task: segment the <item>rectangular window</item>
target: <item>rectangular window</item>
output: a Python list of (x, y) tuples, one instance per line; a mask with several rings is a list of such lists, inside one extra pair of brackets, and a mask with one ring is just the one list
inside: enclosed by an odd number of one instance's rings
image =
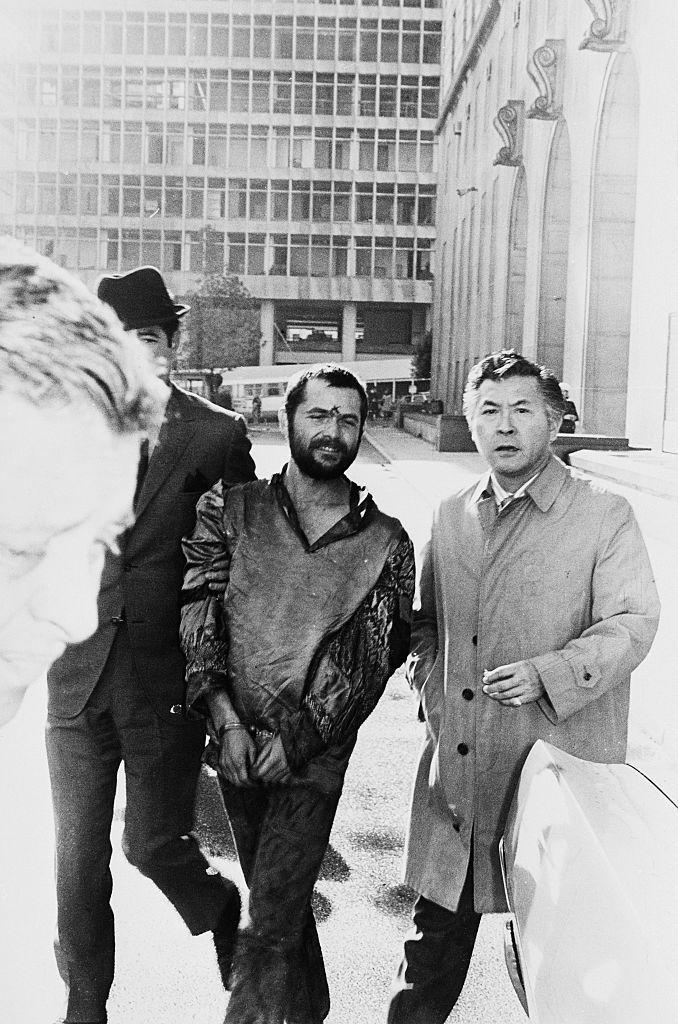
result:
[(334, 236), (332, 240), (332, 258), (331, 273), (336, 276), (347, 276), (348, 256), (348, 238), (340, 236)]
[(250, 181), (249, 204), (249, 217), (253, 220), (267, 220), (267, 182), (264, 180), (259, 180), (255, 179)]
[(325, 277), (330, 275), (330, 236), (319, 236), (311, 237), (310, 268), (310, 274), (314, 277)]
[(205, 215), (208, 220), (219, 220), (225, 217), (226, 211), (226, 181), (222, 178), (209, 178), (206, 196), (206, 211)]
[(397, 205), (397, 223), (400, 225), (413, 225), (415, 221), (415, 187), (400, 185), (398, 190)]
[(171, 166), (176, 166), (184, 163), (184, 144), (183, 125), (168, 123), (165, 141), (165, 146), (166, 150), (165, 155), (166, 163)]
[(316, 75), (315, 94), (315, 108), (317, 114), (330, 115), (334, 114), (334, 77), (331, 75)]
[(229, 38), (228, 19), (228, 15), (213, 13), (210, 28), (210, 52), (212, 56), (228, 58)]
[(275, 59), (287, 59), (291, 60), (293, 56), (293, 41), (292, 18), (281, 17), (276, 19), (274, 37)]
[(178, 271), (182, 269), (182, 256), (181, 235), (179, 231), (165, 231), (164, 235), (163, 252), (163, 268), (167, 271)]
[(290, 165), (290, 144), (289, 129), (285, 127), (274, 126), (275, 160), (274, 166), (277, 168), (288, 168)]
[(339, 23), (338, 44), (338, 60), (343, 61), (355, 62), (356, 54), (357, 24), (355, 19), (341, 19)]
[(61, 76), (61, 102), (62, 106), (78, 106), (80, 102), (79, 73), (78, 68), (62, 67)]
[(403, 63), (419, 63), (420, 49), (420, 27), (418, 22), (414, 21), (403, 21), (403, 28), (401, 54), (401, 59)]
[(272, 182), (272, 219), (287, 221), (288, 217), (289, 193), (289, 182), (286, 180), (280, 180), (274, 179)]
[(292, 77), (290, 73), (278, 72), (274, 72), (273, 97), (273, 113), (291, 113), (292, 82)]
[(191, 218), (203, 218), (204, 197), (203, 188), (204, 184), (202, 179), (196, 178), (187, 178), (187, 216)]
[(227, 141), (227, 129), (225, 125), (217, 124), (211, 124), (209, 130), (208, 165), (212, 167), (225, 168), (227, 165), (228, 154)]
[(297, 128), (295, 131), (292, 144), (292, 166), (296, 168), (311, 168), (313, 165), (313, 149), (310, 128)]
[(207, 72), (203, 69), (189, 69), (189, 109), (196, 111), (203, 111), (207, 110)]
[(396, 167), (396, 153), (395, 132), (380, 132), (377, 141), (377, 170), (382, 171), (395, 171)]
[(88, 215), (97, 215), (99, 212), (99, 191), (97, 175), (82, 175), (80, 183), (80, 208), (81, 214)]
[(371, 239), (359, 238), (355, 238), (355, 274), (359, 277), (372, 277), (372, 244)]
[(228, 232), (228, 271), (232, 274), (244, 274), (246, 265), (245, 258), (246, 254), (245, 235), (241, 233), (236, 233)]
[(201, 125), (189, 125), (189, 155), (190, 163), (194, 165), (204, 165), (206, 157), (205, 126)]
[(261, 168), (268, 167), (268, 128), (265, 126), (252, 125), (251, 130), (249, 163), (251, 167), (256, 168), (261, 172)]
[(421, 95), (421, 116), (424, 118), (435, 118), (438, 116), (439, 94), (439, 79), (433, 78), (424, 78), (422, 82)]
[(38, 194), (37, 213), (54, 216), (57, 212), (57, 196), (56, 175), (52, 173), (42, 173), (38, 175)]
[(373, 190), (371, 184), (358, 182), (356, 186), (356, 221), (361, 223), (372, 222), (373, 218)]
[(166, 48), (165, 44), (166, 40), (165, 18), (165, 14), (148, 13), (147, 38), (147, 51), (150, 56), (164, 56)]
[(249, 72), (245, 71), (233, 71), (231, 75), (231, 102), (230, 109), (234, 112), (249, 112)]
[(78, 139), (77, 122), (66, 121), (62, 121), (59, 134), (60, 144), (60, 158), (61, 162), (75, 162), (78, 158)]
[(119, 212), (119, 201), (120, 179), (111, 175), (104, 175), (102, 180), (101, 209), (102, 215), (117, 215)]
[(249, 234), (247, 242), (247, 272), (251, 275), (263, 275), (265, 272), (265, 236), (262, 234)]
[(336, 21), (332, 18), (318, 18), (317, 48), (317, 59), (333, 61), (335, 56)]
[(123, 216), (127, 216), (140, 217), (141, 211), (141, 197), (140, 178), (137, 176), (123, 176), (122, 201), (122, 212)]
[(381, 39), (380, 56), (382, 62), (394, 63), (398, 61), (398, 43), (399, 37), (397, 21), (386, 20), (382, 22), (381, 29)]
[(375, 238), (374, 265), (374, 270), (373, 277), (382, 279), (393, 277), (393, 241), (389, 238)]
[(296, 60), (313, 60), (314, 56), (314, 34), (313, 19), (305, 17), (298, 17), (296, 25)]
[(178, 13), (170, 13), (169, 17), (168, 36), (168, 53), (171, 55), (186, 55), (186, 16)]
[(100, 85), (100, 71), (96, 68), (87, 67), (83, 69), (82, 92), (82, 103), (84, 107), (98, 107), (100, 103), (101, 92)]
[(352, 134), (350, 130), (337, 129), (335, 136), (334, 159), (334, 167), (337, 169), (350, 169), (351, 163), (351, 136)]
[(232, 40), (232, 56), (235, 57), (249, 59), (251, 55), (251, 27), (249, 15), (236, 15), (233, 17)]
[(302, 235), (291, 235), (290, 260), (290, 276), (308, 276), (308, 263), (309, 251), (308, 238)]
[(315, 154), (314, 167), (322, 169), (330, 169), (332, 165), (332, 129), (317, 129), (315, 140)]
[(255, 16), (254, 21), (253, 48), (253, 54), (255, 58), (269, 58), (271, 50), (271, 18), (266, 16)]
[(202, 14), (192, 13), (189, 19), (189, 54), (192, 56), (206, 56), (208, 52), (207, 39), (207, 14)]
[[(212, 70), (210, 73), (210, 83), (209, 102), (210, 110), (217, 110), (224, 111), (228, 109), (228, 87), (227, 72), (224, 70)], [(247, 103), (247, 94), (245, 102)]]
[(243, 179), (229, 179), (229, 217), (237, 219), (244, 219), (247, 215), (247, 182)]
[(396, 279), (411, 279), (414, 275), (414, 243), (412, 239), (396, 239), (395, 252), (394, 275)]
[(297, 73), (295, 77), (294, 90), (294, 113), (300, 115), (308, 115), (312, 114), (313, 108), (313, 88), (312, 75)]
[(100, 140), (99, 123), (96, 121), (82, 121), (82, 129), (80, 158), (83, 164), (99, 161), (99, 150)]
[(164, 153), (164, 140), (162, 126), (161, 124), (151, 124), (147, 125), (147, 152), (146, 159), (148, 163), (155, 164), (159, 164), (163, 163)]
[(164, 197), (164, 210), (166, 216), (179, 217), (183, 216), (183, 185), (181, 177), (167, 177), (165, 180)]
[(124, 80), (125, 98), (124, 103), (127, 108), (135, 109), (139, 109), (143, 108), (144, 102), (143, 73), (141, 68), (127, 68), (125, 74)]
[(286, 235), (273, 235), (273, 259), (269, 273), (278, 276), (286, 276), (288, 271), (288, 240)]
[(379, 224), (392, 224), (394, 219), (394, 194), (392, 185), (387, 185), (377, 184), (377, 190), (375, 208), (375, 222)]
[(162, 252), (161, 243), (161, 234), (159, 230), (150, 231), (145, 229), (141, 239), (141, 263), (144, 265), (149, 265), (157, 267), (161, 265)]
[(438, 22), (426, 22), (424, 25), (423, 50), (423, 63), (436, 64), (440, 63), (441, 53), (441, 39), (442, 25)]
[(354, 103), (354, 77), (349, 75), (339, 75), (337, 80), (336, 111), (337, 115), (346, 116), (352, 115)]
[(251, 110), (256, 113), (269, 113), (270, 107), (270, 76), (268, 72), (253, 71)]
[(143, 200), (143, 214), (145, 218), (152, 218), (160, 215), (162, 211), (162, 198), (161, 179), (158, 177), (147, 177), (144, 179)]
[(374, 159), (375, 139), (374, 132), (370, 131), (359, 131), (359, 169), (371, 171), (374, 167)]
[(291, 220), (296, 221), (301, 221), (308, 220), (310, 215), (310, 182), (294, 181), (291, 183), (292, 195)]
[(431, 186), (422, 186), (419, 191), (418, 212), (417, 223), (422, 226), (433, 226), (435, 223), (435, 189)]
[(395, 76), (381, 76), (380, 80), (379, 97), (379, 116), (396, 117), (396, 103), (397, 91), (396, 84), (397, 80)]
[(333, 217), (334, 221), (350, 221), (351, 217), (350, 212), (351, 186), (349, 182), (336, 182), (334, 185), (334, 202)]
[(360, 25), (360, 58), (361, 62), (377, 62), (378, 29), (378, 22), (375, 20), (363, 20)]
[(247, 144), (248, 146), (247, 133), (247, 127), (244, 125), (232, 125), (228, 166), (232, 169), (245, 170), (248, 165)]
[(313, 187), (312, 210), (312, 220), (317, 221), (331, 223), (331, 186), (330, 182), (314, 182)]

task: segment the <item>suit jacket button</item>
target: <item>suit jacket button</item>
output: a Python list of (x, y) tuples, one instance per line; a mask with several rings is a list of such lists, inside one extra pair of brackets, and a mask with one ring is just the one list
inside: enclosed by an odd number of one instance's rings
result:
[(472, 638), (472, 642), (476, 647), (478, 643), (478, 637), (476, 633)]
[(468, 745), (462, 742), (458, 744), (457, 749), (460, 755), (465, 756), (469, 751)]
[(110, 622), (115, 625), (122, 624), (125, 620), (124, 613), (119, 615), (115, 615), (111, 617)]
[(459, 833), (461, 828), (461, 826), (459, 822), (455, 821), (453, 824), (453, 828), (455, 832)]
[(587, 672), (585, 672), (584, 671), (583, 678), (585, 681), (589, 681), (591, 678), (591, 673)]
[(184, 711), (184, 706), (182, 703), (178, 703), (171, 706), (170, 710), (170, 714), (177, 715), (183, 715)]
[(133, 567), (131, 563), (127, 562), (126, 562), (123, 567), (123, 572), (127, 573), (131, 572)]
[(462, 696), (466, 701), (470, 701), (474, 699), (474, 694), (473, 690), (467, 687), (462, 690)]

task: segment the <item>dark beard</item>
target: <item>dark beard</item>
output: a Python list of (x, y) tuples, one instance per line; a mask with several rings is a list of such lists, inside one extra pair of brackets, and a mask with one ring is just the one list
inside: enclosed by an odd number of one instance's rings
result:
[[(326, 439), (314, 442), (310, 448), (305, 448), (300, 445), (292, 427), (289, 434), (290, 451), (293, 460), (301, 471), (304, 474), (312, 479), (321, 480), (331, 480), (340, 478), (354, 461), (357, 455), (358, 446), (352, 451), (340, 441)], [(316, 457), (314, 449), (326, 445), (333, 445), (340, 454), (339, 461), (331, 465), (324, 464)]]

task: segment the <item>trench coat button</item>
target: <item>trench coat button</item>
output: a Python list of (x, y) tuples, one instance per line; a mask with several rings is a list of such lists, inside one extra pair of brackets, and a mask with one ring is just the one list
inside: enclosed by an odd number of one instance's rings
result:
[(171, 706), (170, 710), (170, 714), (175, 715), (182, 715), (184, 712), (184, 706), (182, 703), (178, 703)]
[(584, 671), (583, 678), (585, 681), (589, 681), (591, 678), (591, 673), (587, 672), (585, 672)]
[(458, 744), (457, 749), (460, 755), (464, 756), (468, 753), (469, 749), (467, 745), (463, 742)]
[(470, 701), (474, 699), (474, 694), (473, 690), (467, 687), (462, 690), (462, 696), (466, 701)]
[(476, 633), (472, 638), (472, 642), (476, 647), (478, 643), (478, 637)]
[(461, 827), (460, 823), (455, 821), (453, 824), (453, 828), (456, 833), (460, 832)]

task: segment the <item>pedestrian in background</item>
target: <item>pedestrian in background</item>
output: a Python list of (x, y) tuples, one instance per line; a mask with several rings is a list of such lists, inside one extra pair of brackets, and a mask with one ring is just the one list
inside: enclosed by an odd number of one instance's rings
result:
[(579, 417), (575, 403), (569, 397), (569, 386), (561, 382), (560, 387), (564, 401), (564, 410), (563, 417), (560, 429), (560, 433), (574, 434)]
[(393, 988), (388, 1014), (389, 1024), (443, 1024), (462, 990), (482, 913), (507, 911), (497, 850), (521, 767), (533, 743), (540, 738), (578, 757), (599, 762), (625, 761), (631, 672), (647, 654), (658, 624), (659, 602), (645, 546), (628, 502), (576, 475), (553, 456), (549, 446), (557, 435), (565, 404), (555, 375), (510, 350), (486, 357), (471, 370), (464, 395), (464, 410), (475, 444), (490, 468), (477, 484), (443, 501), (434, 518), (431, 538), (425, 550), (408, 674), (426, 724), (426, 740), (415, 781), (406, 854), (406, 881), (418, 894), (413, 913), (413, 926)]
[(127, 336), (109, 310), (72, 276), (10, 237), (0, 239), (0, 567), (0, 726), (16, 713), (27, 687), (41, 676), (68, 644), (84, 641), (97, 627), (97, 592), (106, 548), (115, 547), (117, 534), (131, 521), (141, 431), (147, 431), (160, 414), (159, 394), (151, 366), (138, 341)]
[(123, 849), (129, 861), (155, 882), (180, 913), (192, 934), (213, 930), (220, 967), (227, 976), (241, 906), (235, 883), (212, 873), (192, 834), (193, 809), (205, 738), (204, 722), (184, 714), (184, 662), (179, 643), (180, 596), (183, 570), (182, 537), (193, 530), (197, 499), (219, 479), (225, 487), (254, 477), (254, 469), (243, 419), (169, 384), (172, 354), (187, 307), (174, 303), (157, 269), (143, 266), (124, 275), (102, 277), (97, 295), (113, 308), (127, 331), (135, 332), (151, 354), (163, 386), (163, 418), (145, 440), (139, 459), (133, 521), (116, 550), (106, 555), (99, 597), (99, 626), (89, 641), (69, 647), (48, 673), (47, 749), (56, 827), (57, 963), (67, 991), (66, 1024), (103, 1024), (114, 970), (114, 929), (111, 905), (110, 840), (118, 767), (125, 764), (126, 802)]
[[(329, 992), (311, 902), (358, 729), (376, 705), (392, 672), (403, 662), (409, 647), (414, 565), (411, 542), (400, 523), (378, 511), (373, 499), (343, 475), (357, 456), (367, 410), (367, 396), (359, 380), (342, 367), (327, 365), (304, 370), (288, 383), (284, 418), (292, 457), (280, 475), (228, 490), (223, 505), (213, 490), (200, 502), (195, 533), (184, 545), (187, 561), (182, 622), (189, 699), (209, 717), (213, 764), (217, 767), (223, 798), (249, 892), (249, 923), (237, 947), (227, 1024), (321, 1024), (330, 1010)], [(229, 583), (222, 602), (205, 587), (216, 553), (228, 555)]]

